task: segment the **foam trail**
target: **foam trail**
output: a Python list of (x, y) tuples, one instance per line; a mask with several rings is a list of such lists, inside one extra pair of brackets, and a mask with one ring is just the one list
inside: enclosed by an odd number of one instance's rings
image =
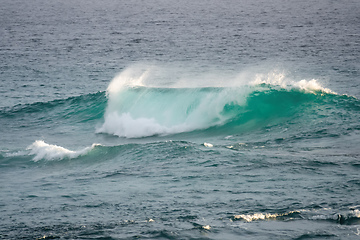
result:
[(98, 144), (94, 144), (90, 147), (87, 147), (81, 150), (77, 151), (73, 151), (60, 146), (45, 143), (45, 142), (41, 140), (38, 140), (34, 142), (34, 143), (27, 147), (27, 150), (31, 150), (30, 151), (29, 155), (35, 155), (33, 159), (36, 162), (42, 159), (49, 160), (60, 160), (65, 158), (69, 158), (71, 159), (79, 157), (79, 156), (87, 154), (90, 151), (96, 146), (100, 145)]

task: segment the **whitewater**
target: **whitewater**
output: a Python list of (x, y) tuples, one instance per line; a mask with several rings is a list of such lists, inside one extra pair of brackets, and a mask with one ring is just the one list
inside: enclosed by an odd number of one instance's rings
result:
[(360, 121), (359, 16), (360, 5), (358, 1), (234, 1), (126, 1), (44, 1), (4, 0), (0, 8), (0, 239), (295, 239), (360, 239), (360, 149)]

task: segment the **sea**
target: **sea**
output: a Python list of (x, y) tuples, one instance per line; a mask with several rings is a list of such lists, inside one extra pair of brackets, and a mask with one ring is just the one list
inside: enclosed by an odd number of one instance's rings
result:
[(196, 0), (60, 0), (1, 0), (0, 7), (0, 239), (230, 239), (263, 240), (272, 239), (360, 239), (360, 0)]

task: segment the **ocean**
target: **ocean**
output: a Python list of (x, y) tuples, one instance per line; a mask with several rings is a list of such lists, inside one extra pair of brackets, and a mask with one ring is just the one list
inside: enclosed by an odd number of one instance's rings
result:
[(97, 1), (93, 0), (1, 0), (0, 8), (0, 239), (337, 239), (360, 239), (360, 4), (358, 0), (325, 1), (265, 0), (246, 1), (224, 0), (175, 1), (171, 0)]

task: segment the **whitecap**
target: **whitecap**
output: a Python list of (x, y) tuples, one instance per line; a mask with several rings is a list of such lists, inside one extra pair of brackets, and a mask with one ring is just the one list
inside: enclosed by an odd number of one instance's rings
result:
[(101, 145), (99, 144), (92, 144), (92, 146), (91, 147), (87, 147), (78, 151), (73, 151), (60, 146), (45, 143), (43, 140), (38, 140), (34, 142), (34, 143), (27, 147), (27, 150), (30, 150), (29, 155), (34, 155), (33, 161), (37, 162), (38, 161), (42, 159), (49, 160), (60, 160), (65, 158), (69, 158), (71, 159), (76, 158), (87, 153), (91, 150), (96, 146)]
[(253, 214), (244, 214), (236, 215), (235, 214), (234, 219), (242, 219), (248, 222), (259, 220), (263, 220), (273, 218), (275, 218), (279, 216), (278, 214), (273, 214), (265, 213), (267, 214), (259, 213), (255, 213)]
[(309, 93), (314, 93), (319, 92), (331, 94), (337, 94), (337, 93), (329, 89), (322, 86), (317, 79), (313, 79), (309, 80), (304, 79), (299, 81), (295, 81), (286, 77), (284, 73), (281, 73), (274, 71), (267, 74), (257, 74), (255, 78), (250, 84), (254, 86), (256, 85), (267, 84), (273, 86), (278, 86), (285, 89), (297, 89), (302, 90)]

